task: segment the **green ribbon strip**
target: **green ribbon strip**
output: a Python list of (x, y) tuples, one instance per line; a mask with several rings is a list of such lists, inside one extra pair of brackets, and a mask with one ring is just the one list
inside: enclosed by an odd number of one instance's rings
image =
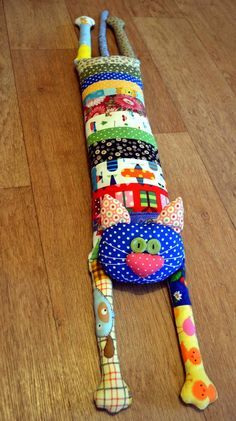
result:
[(155, 137), (151, 134), (147, 132), (143, 131), (139, 129), (127, 127), (118, 127), (116, 128), (109, 128), (101, 130), (92, 134), (88, 136), (87, 140), (88, 146), (89, 146), (98, 141), (117, 138), (123, 138), (140, 140), (152, 145), (157, 148), (157, 143)]

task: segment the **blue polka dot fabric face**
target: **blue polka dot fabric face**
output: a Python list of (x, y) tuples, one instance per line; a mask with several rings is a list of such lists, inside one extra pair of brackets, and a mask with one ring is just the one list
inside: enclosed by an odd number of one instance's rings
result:
[(182, 267), (184, 260), (184, 247), (181, 235), (177, 233), (170, 227), (150, 222), (152, 223), (119, 223), (108, 228), (104, 232), (101, 238), (99, 249), (99, 260), (105, 272), (114, 280), (121, 282), (141, 284), (154, 283), (162, 281), (166, 279)]

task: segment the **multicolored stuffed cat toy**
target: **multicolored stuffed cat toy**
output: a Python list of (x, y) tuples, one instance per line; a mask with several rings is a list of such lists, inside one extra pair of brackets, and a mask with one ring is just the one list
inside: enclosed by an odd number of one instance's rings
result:
[[(90, 29), (95, 23), (90, 17), (77, 18), (76, 23), (80, 28), (80, 44), (75, 64), (80, 77), (88, 152), (91, 168), (93, 192), (93, 226), (94, 230), (93, 249), (89, 257), (89, 265), (93, 280), (94, 302), (96, 321), (96, 332), (101, 362), (102, 379), (94, 398), (97, 407), (115, 413), (131, 405), (131, 393), (121, 375), (116, 341), (112, 294), (112, 281), (131, 283), (135, 289), (135, 284), (146, 284), (167, 281), (170, 293), (181, 352), (186, 372), (186, 379), (181, 392), (181, 398), (185, 403), (194, 405), (202, 410), (217, 399), (217, 391), (205, 372), (197, 338), (189, 293), (185, 277), (185, 257), (183, 241), (181, 235), (184, 223), (184, 212), (182, 198), (170, 202), (159, 159), (156, 141), (152, 133), (146, 114), (139, 60), (135, 56), (124, 31), (124, 23), (120, 19), (108, 17), (108, 12), (102, 12), (99, 40), (102, 57), (91, 58), (91, 48)], [(106, 41), (106, 21), (114, 29), (121, 55), (110, 57)]]

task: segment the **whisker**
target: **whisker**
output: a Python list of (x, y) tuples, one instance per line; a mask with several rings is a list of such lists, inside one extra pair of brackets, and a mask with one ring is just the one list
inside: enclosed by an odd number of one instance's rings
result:
[(120, 249), (109, 243), (105, 241), (104, 240), (104, 244), (106, 244), (111, 247), (115, 249), (120, 252), (124, 253), (124, 254), (128, 255), (128, 253)]
[(117, 263), (106, 263), (106, 266), (110, 266), (108, 265), (115, 266), (119, 266), (126, 265), (125, 261), (124, 263), (119, 262)]
[(175, 266), (166, 264), (164, 264), (164, 267), (177, 268), (179, 268), (179, 265)]
[(103, 254), (100, 254), (100, 256), (110, 259), (121, 260), (125, 260), (125, 257), (121, 258), (122, 257), (118, 258), (120, 257), (111, 257), (107, 255)]
[(131, 279), (133, 280), (127, 279), (123, 274), (122, 277), (125, 281), (130, 282), (135, 282), (139, 280), (140, 279), (141, 279), (143, 278), (139, 277), (136, 279)]
[(183, 255), (181, 256), (173, 257), (167, 258), (169, 257), (165, 258), (165, 261), (172, 260), (179, 260), (183, 259), (184, 256)]
[(169, 248), (169, 249), (165, 251), (161, 254), (158, 254), (161, 256), (166, 253), (167, 253), (171, 250), (179, 246), (178, 245), (177, 243), (175, 246)]

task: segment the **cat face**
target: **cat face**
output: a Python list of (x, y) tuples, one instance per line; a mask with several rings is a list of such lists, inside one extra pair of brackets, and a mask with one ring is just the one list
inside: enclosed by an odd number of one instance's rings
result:
[(99, 248), (99, 258), (104, 270), (111, 278), (121, 282), (146, 283), (158, 282), (165, 279), (177, 271), (183, 265), (184, 257), (184, 248), (181, 236), (170, 227), (155, 223), (119, 223), (106, 229), (102, 236)]
[(103, 201), (101, 212), (101, 220), (104, 231), (100, 241), (98, 258), (105, 272), (113, 279), (121, 282), (146, 283), (152, 283), (161, 281), (167, 278), (177, 271), (183, 266), (184, 260), (184, 246), (180, 233), (183, 227), (183, 205), (181, 197), (167, 205), (162, 211), (156, 221), (137, 223), (132, 223), (128, 212), (120, 202), (107, 194)]

